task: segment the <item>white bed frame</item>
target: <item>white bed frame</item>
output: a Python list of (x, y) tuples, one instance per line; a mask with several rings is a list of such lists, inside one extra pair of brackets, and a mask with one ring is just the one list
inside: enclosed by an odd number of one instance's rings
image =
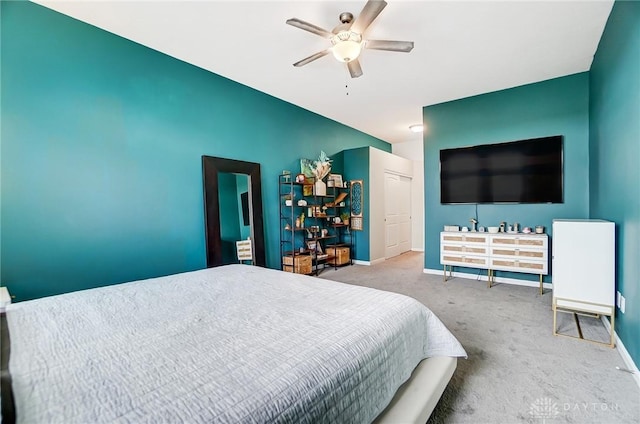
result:
[(413, 372), (409, 380), (400, 387), (387, 407), (374, 421), (375, 424), (393, 424), (402, 423), (425, 424), (439, 400), (451, 378), (457, 366), (457, 357), (431, 357), (420, 362)]

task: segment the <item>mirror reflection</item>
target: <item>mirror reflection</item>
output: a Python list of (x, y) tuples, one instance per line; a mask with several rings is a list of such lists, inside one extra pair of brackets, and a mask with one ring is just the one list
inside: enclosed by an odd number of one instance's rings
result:
[(238, 263), (240, 260), (237, 253), (236, 242), (242, 240), (246, 240), (251, 237), (251, 220), (249, 212), (249, 176), (235, 173), (221, 173), (218, 174), (218, 194), (220, 213), (220, 231), (222, 255), (222, 264), (227, 264)]

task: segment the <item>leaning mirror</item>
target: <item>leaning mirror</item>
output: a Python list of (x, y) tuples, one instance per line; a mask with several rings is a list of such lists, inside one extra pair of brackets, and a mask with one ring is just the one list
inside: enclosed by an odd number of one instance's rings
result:
[(211, 267), (240, 262), (236, 253), (236, 241), (250, 239), (252, 243), (253, 264), (260, 266), (266, 266), (265, 255), (262, 205), (260, 164), (256, 163), (208, 156), (202, 156), (204, 196), (205, 228), (207, 267)]

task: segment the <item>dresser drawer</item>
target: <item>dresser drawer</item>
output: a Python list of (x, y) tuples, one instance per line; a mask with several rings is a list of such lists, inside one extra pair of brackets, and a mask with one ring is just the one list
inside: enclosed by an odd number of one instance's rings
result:
[(441, 254), (460, 254), (465, 253), (477, 255), (488, 255), (488, 246), (484, 245), (474, 245), (452, 244), (441, 244)]
[(485, 245), (489, 243), (489, 237), (478, 233), (474, 233), (456, 232), (452, 233), (441, 233), (441, 244), (453, 244), (476, 245)]
[(537, 236), (517, 235), (508, 234), (504, 235), (493, 235), (491, 238), (491, 246), (510, 247), (518, 247), (537, 248), (547, 250), (547, 245), (548, 239), (546, 235)]
[(491, 257), (490, 268), (496, 270), (510, 271), (539, 274), (543, 275), (547, 275), (547, 261), (538, 261), (525, 258), (513, 259)]
[(466, 266), (476, 268), (488, 268), (488, 257), (486, 256), (459, 255), (451, 254), (445, 254), (441, 254), (440, 262), (444, 265), (453, 265)]
[(520, 248), (498, 247), (492, 246), (490, 249), (490, 253), (491, 257), (514, 258), (518, 258), (525, 259), (525, 258), (541, 260), (546, 260), (547, 255), (547, 251), (545, 250), (524, 249)]

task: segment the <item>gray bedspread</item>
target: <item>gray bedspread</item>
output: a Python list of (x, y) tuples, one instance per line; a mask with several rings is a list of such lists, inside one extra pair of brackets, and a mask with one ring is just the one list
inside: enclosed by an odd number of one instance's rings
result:
[(412, 298), (397, 294), (245, 265), (228, 266), (128, 283), (13, 304), (6, 311), (11, 340), (10, 364), (18, 423), (100, 423), (107, 422), (162, 423), (240, 422), (245, 423), (369, 423), (381, 412), (421, 359), (432, 356), (467, 356), (460, 344), (430, 310)]

